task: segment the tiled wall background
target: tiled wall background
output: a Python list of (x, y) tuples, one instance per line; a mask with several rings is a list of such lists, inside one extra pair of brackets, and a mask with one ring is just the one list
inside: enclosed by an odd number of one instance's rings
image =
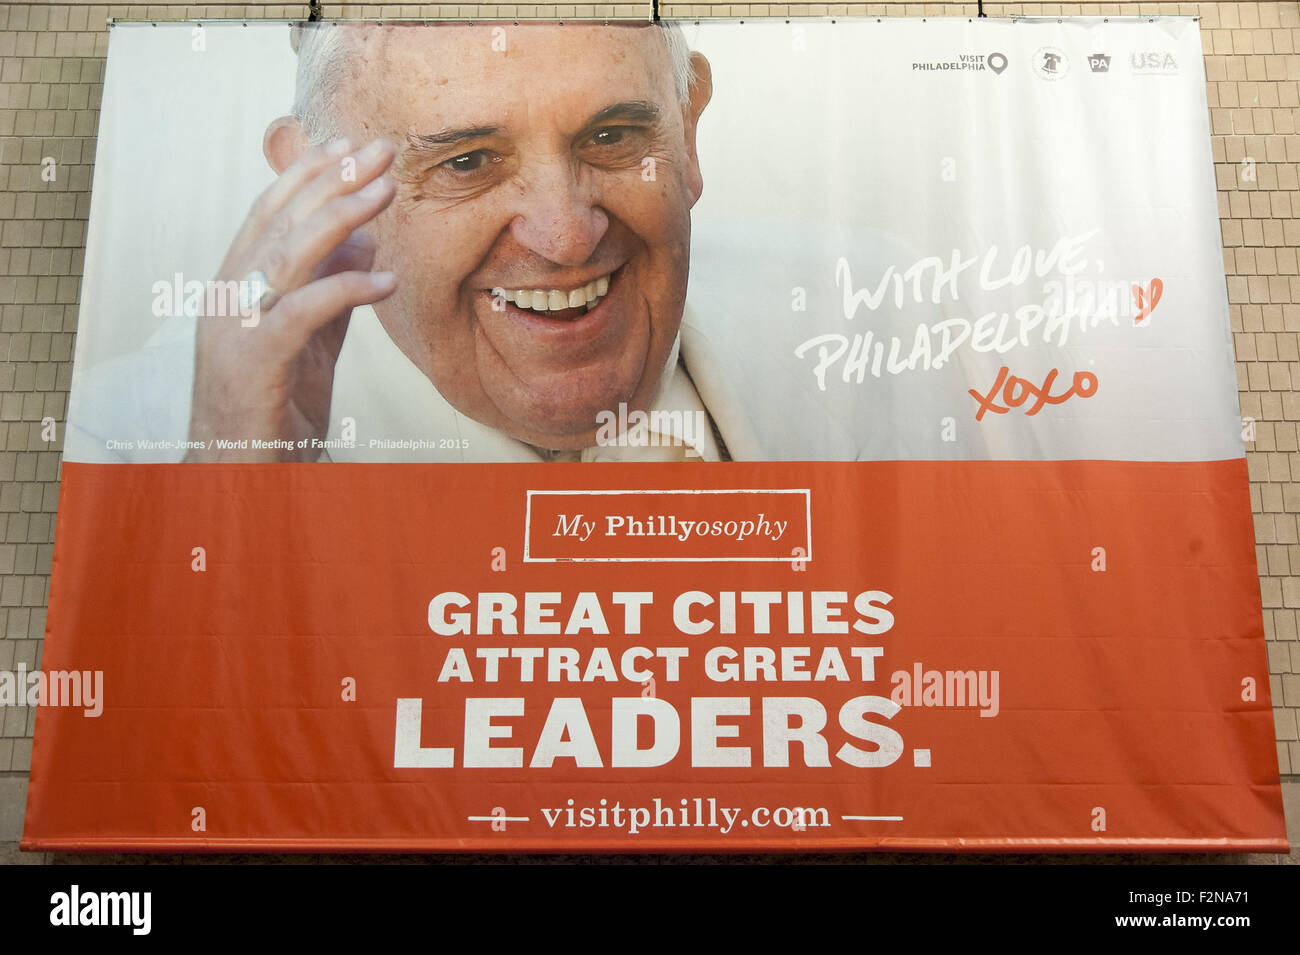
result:
[[(57, 506), (61, 442), (43, 439), (42, 418), (63, 422), (71, 369), (109, 19), (307, 18), (308, 4), (108, 4), (72, 2), (0, 4), (0, 669), (40, 666)], [(1300, 842), (1300, 637), (1297, 628), (1300, 594), (1300, 268), (1300, 2), (990, 3), (984, 5), (987, 15), (1193, 15), (1201, 18), (1226, 271), (1243, 414), (1257, 419), (1256, 437), (1248, 455), (1278, 751), (1293, 842)], [(650, 3), (629, 0), (600, 4), (413, 4), (341, 3), (324, 0), (325, 18), (649, 17)], [(662, 16), (974, 16), (976, 3), (735, 4), (662, 1)], [(0, 709), (0, 861), (17, 861), (34, 715), (23, 707)], [(57, 179), (46, 183), (41, 175), (44, 157), (56, 160)], [(1248, 862), (1300, 861), (1300, 849), (1287, 858), (1249, 857)], [(1244, 178), (1247, 157), (1254, 159), (1255, 181)]]

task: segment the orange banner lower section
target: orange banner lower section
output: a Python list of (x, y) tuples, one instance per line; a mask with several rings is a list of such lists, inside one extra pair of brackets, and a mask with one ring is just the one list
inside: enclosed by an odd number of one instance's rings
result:
[[(792, 849), (1165, 850), (1286, 851), (1244, 460), (1192, 464), (1068, 462), (475, 465), (65, 465), (24, 848), (44, 850), (381, 850), (706, 851)], [(733, 495), (648, 506), (643, 494), (596, 507), (590, 494), (547, 495), (544, 525), (530, 520), (529, 492), (682, 490), (807, 491), (782, 501)], [(617, 555), (634, 561), (573, 560), (574, 555)]]

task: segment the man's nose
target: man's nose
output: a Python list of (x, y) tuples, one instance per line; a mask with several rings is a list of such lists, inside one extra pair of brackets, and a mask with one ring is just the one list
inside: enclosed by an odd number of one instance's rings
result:
[(558, 161), (535, 169), (522, 186), (510, 228), (513, 238), (531, 251), (558, 265), (577, 266), (588, 262), (609, 227), (609, 215), (599, 206), (599, 193), (594, 183), (585, 180), (571, 164)]

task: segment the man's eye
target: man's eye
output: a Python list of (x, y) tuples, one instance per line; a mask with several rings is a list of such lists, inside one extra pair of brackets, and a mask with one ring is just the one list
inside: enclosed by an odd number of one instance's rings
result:
[(443, 167), (455, 172), (472, 172), (495, 160), (486, 150), (477, 150), (454, 157), (442, 163)]
[(594, 133), (591, 140), (595, 145), (602, 146), (612, 146), (621, 143), (629, 133), (628, 127), (607, 127), (599, 130)]

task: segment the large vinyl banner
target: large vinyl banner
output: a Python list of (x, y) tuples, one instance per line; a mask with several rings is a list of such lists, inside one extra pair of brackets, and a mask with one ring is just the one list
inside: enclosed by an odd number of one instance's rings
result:
[(1223, 269), (1198, 25), (1183, 18), (1144, 20), (447, 24), (117, 24), (109, 49), (70, 405), (43, 672), (0, 677), (0, 692), (40, 698), (23, 847), (44, 850), (624, 850), (897, 849), (1282, 851), (1286, 849), (1243, 444)]

